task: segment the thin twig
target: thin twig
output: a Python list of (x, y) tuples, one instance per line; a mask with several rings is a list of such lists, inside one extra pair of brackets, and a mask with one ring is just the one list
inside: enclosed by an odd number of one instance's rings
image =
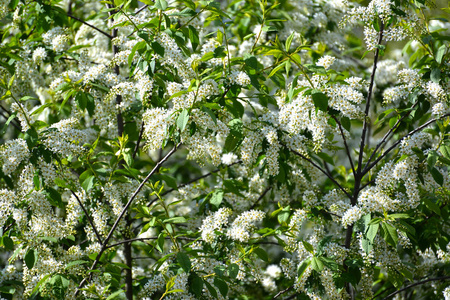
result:
[(138, 9), (135, 13), (135, 15), (139, 14), (141, 12), (149, 6), (150, 5), (144, 5), (144, 6)]
[(140, 142), (142, 139), (144, 128), (144, 122), (142, 122), (142, 123), (138, 139), (136, 143), (136, 144), (133, 154), (133, 159), (135, 158), (139, 149)]
[[(375, 80), (375, 75), (377, 67), (379, 55), (379, 48), (376, 48), (374, 59), (373, 67), (371, 75), (367, 98), (362, 132), (361, 137), (360, 148), (358, 162), (358, 171), (357, 169), (359, 179), (362, 179), (362, 163), (365, 143), (365, 139), (369, 118), (370, 105), (373, 93), (374, 82)], [(384, 23), (382, 21), (378, 41), (378, 45), (381, 45), (382, 40), (383, 36)], [(353, 206), (357, 203), (352, 203)], [(359, 191), (354, 191), (357, 193)]]
[(450, 112), (441, 116), (441, 117), (430, 120), (422, 125), (411, 131), (407, 134), (397, 141), (390, 147), (381, 155), (371, 164), (365, 168), (365, 170), (361, 175), (363, 176), (368, 172), (381, 160), (394, 149), (406, 138), (420, 131), (424, 128), (442, 118), (450, 116)]
[(270, 185), (269, 188), (268, 186), (255, 202), (250, 208), (250, 209), (254, 209), (258, 203), (266, 194), (272, 187)]
[[(165, 157), (160, 160), (146, 177), (140, 184), (136, 190), (132, 195), (120, 213), (104, 241), (103, 242), (99, 252), (90, 269), (92, 272), (95, 268), (99, 262), (102, 255), (107, 248), (107, 245), (119, 223), (132, 203), (143, 187), (154, 173), (156, 173), (164, 162), (173, 155), (181, 144), (181, 143), (174, 147)], [(87, 281), (91, 279), (92, 273), (89, 277), (85, 277), (80, 283), (75, 293), (75, 297)]]
[(389, 130), (384, 136), (380, 142), (379, 142), (369, 158), (367, 162), (365, 167), (362, 172), (364, 173), (366, 169), (375, 155), (378, 150), (384, 143), (388, 141), (387, 139), (390, 135), (392, 133), (396, 130), (399, 123), (409, 116), (412, 111), (412, 107), (413, 109), (418, 103), (418, 101), (417, 100), (411, 108), (411, 110), (399, 119), (397, 121), (392, 128), (389, 129)]
[(110, 39), (114, 38), (113, 37), (113, 36), (97, 27), (92, 25), (85, 21), (74, 16), (69, 13), (66, 13), (67, 16), (73, 19), (86, 25), (108, 37)]
[(272, 299), (275, 299), (281, 296), (281, 295), (286, 293), (294, 288), (294, 286), (291, 286), (277, 293)]
[(431, 278), (421, 281), (411, 284), (405, 287), (390, 294), (384, 298), (382, 299), (385, 300), (391, 298), (397, 294), (402, 292), (412, 287), (420, 285), (428, 282), (435, 281), (446, 280), (450, 279), (450, 276), (443, 276), (441, 277)]
[(102, 240), (100, 235), (95, 226), (86, 209), (79, 198), (76, 194), (71, 188), (70, 190), (72, 194), (76, 199), (79, 204), (84, 212), (86, 216), (86, 217), (91, 225), (94, 232), (97, 238), (99, 243), (102, 244)]
[(333, 115), (333, 118), (336, 122), (337, 123), (342, 136), (344, 145), (347, 155), (349, 161), (351, 166), (354, 177), (356, 176), (356, 172), (354, 166), (353, 160), (351, 156), (349, 148), (346, 140), (345, 135), (342, 128), (341, 122)]
[[(203, 175), (198, 177), (191, 180), (186, 183), (181, 184), (177, 186), (176, 190), (177, 190), (186, 186), (193, 183), (198, 181), (220, 171), (221, 169), (219, 168), (215, 170), (214, 170)], [(161, 197), (166, 195), (170, 193), (176, 189), (172, 188), (160, 194)], [(152, 204), (158, 200), (158, 198), (153, 198), (147, 206), (151, 206)], [(243, 161), (238, 161), (233, 163), (229, 165), (226, 165), (226, 167), (230, 167), (237, 164), (239, 164)]]
[[(113, 244), (106, 246), (106, 249), (112, 248), (119, 245), (133, 242), (138, 241), (155, 240), (159, 238), (157, 237), (149, 237), (145, 238), (137, 238), (129, 239), (117, 242)], [(197, 239), (185, 237), (176, 237), (176, 239), (181, 240), (193, 241), (197, 240)], [(165, 237), (165, 239), (170, 239), (170, 237)]]
[(298, 156), (299, 156), (310, 163), (311, 164), (329, 178), (340, 190), (344, 192), (349, 199), (351, 199), (351, 197), (349, 193), (330, 175), (318, 165), (310, 159), (305, 156), (302, 154), (294, 150), (290, 149), (283, 144), (281, 144), (285, 147)]

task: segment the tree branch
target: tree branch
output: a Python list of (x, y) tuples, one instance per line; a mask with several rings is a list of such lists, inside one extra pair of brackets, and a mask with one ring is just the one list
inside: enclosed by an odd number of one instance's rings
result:
[[(390, 134), (394, 132), (397, 128), (398, 124), (405, 119), (405, 118), (409, 116), (412, 111), (413, 110), (410, 110), (403, 116), (399, 119), (397, 121), (392, 128), (391, 127), (387, 133), (386, 133), (380, 142), (379, 142), (369, 158), (364, 169), (363, 169), (362, 173), (365, 173), (366, 169), (378, 150), (384, 143), (388, 141), (388, 138)], [(416, 101), (412, 107), (411, 108), (411, 109), (415, 107), (418, 103), (418, 101)]]
[(311, 164), (319, 170), (331, 180), (340, 190), (344, 192), (349, 199), (351, 199), (351, 197), (349, 193), (330, 175), (318, 165), (315, 163), (313, 161), (302, 154), (298, 152), (287, 147), (285, 146), (287, 145), (281, 144), (285, 147), (298, 156), (299, 156), (310, 163)]
[[(122, 244), (129, 243), (137, 241), (155, 240), (159, 238), (157, 237), (149, 237), (145, 238), (137, 238), (129, 239), (117, 242), (113, 244), (106, 246), (106, 249), (113, 248), (113, 247), (118, 246)], [(176, 237), (176, 239), (181, 240), (193, 241), (197, 240), (197, 239), (185, 237)], [(170, 239), (170, 237), (165, 237), (165, 239)]]
[(356, 176), (356, 172), (354, 167), (353, 160), (351, 156), (349, 148), (343, 131), (342, 126), (339, 120), (333, 114), (333, 118), (337, 123), (342, 136), (344, 145), (346, 152), (348, 158), (351, 166), (354, 177)]
[[(157, 172), (163, 163), (172, 155), (173, 155), (181, 144), (181, 143), (174, 147), (165, 157), (160, 160), (146, 177), (141, 183), (131, 197), (123, 209), (113, 225), (107, 236), (103, 242), (99, 252), (90, 269), (92, 272), (95, 268), (99, 262), (102, 255), (105, 251), (107, 249), (107, 245), (117, 227), (118, 227), (119, 223), (125, 214), (131, 204), (143, 187), (153, 174)], [(75, 297), (87, 281), (91, 279), (92, 273), (89, 277), (85, 277), (80, 283), (75, 293)]]
[(270, 185), (269, 188), (268, 186), (260, 196), (250, 208), (250, 209), (254, 209), (258, 203), (266, 194), (272, 187)]
[(366, 167), (364, 172), (362, 173), (362, 177), (363, 176), (368, 172), (381, 160), (394, 149), (406, 138), (420, 131), (432, 123), (436, 122), (438, 120), (442, 119), (442, 118), (450, 116), (450, 112), (441, 116), (441, 117), (430, 120), (422, 125), (411, 131), (407, 134), (397, 141), (390, 147), (381, 155), (371, 164)]
[(144, 122), (142, 122), (142, 123), (138, 139), (136, 143), (136, 145), (132, 156), (133, 158), (133, 160), (136, 156), (139, 149), (140, 142), (142, 139), (144, 128)]
[(405, 287), (390, 294), (384, 298), (382, 299), (385, 300), (391, 298), (397, 294), (402, 292), (412, 287), (416, 286), (421, 285), (428, 282), (435, 281), (446, 280), (450, 279), (450, 276), (443, 276), (441, 277), (431, 278), (421, 281), (411, 284)]
[(76, 194), (72, 189), (69, 189), (71, 192), (73, 196), (74, 196), (84, 212), (96, 236), (99, 243), (102, 244), (102, 240), (100, 235), (95, 226), (86, 209), (79, 198)]
[(71, 18), (86, 25), (108, 37), (110, 39), (114, 38), (113, 37), (113, 36), (97, 27), (92, 25), (87, 22), (72, 15), (68, 12), (67, 11), (66, 15)]
[[(363, 124), (363, 128), (361, 136), (360, 148), (358, 162), (358, 171), (357, 169), (359, 179), (361, 179), (362, 169), (362, 163), (365, 144), (365, 138), (367, 130), (369, 116), (371, 97), (372, 99), (373, 90), (375, 75), (377, 67), (379, 55), (379, 48), (376, 48), (373, 67), (371, 75), (367, 98), (366, 102), (365, 115)], [(385, 23), (381, 22), (381, 27), (378, 40), (378, 45), (381, 45), (383, 34), (384, 24)], [(357, 188), (355, 188), (355, 196), (358, 193)], [(355, 201), (352, 205), (356, 205), (356, 198)]]
[(277, 293), (272, 299), (275, 299), (281, 296), (281, 295), (286, 293), (294, 288), (294, 286), (291, 286)]
[[(220, 168), (215, 170), (214, 170), (203, 175), (193, 179), (187, 182), (188, 183), (181, 184), (177, 186), (177, 190), (195, 182), (207, 177), (211, 175), (220, 171), (221, 170)], [(160, 196), (164, 196), (176, 189), (172, 188), (160, 194)], [(229, 165), (226, 165), (226, 167), (230, 167), (237, 164), (239, 164), (243, 161), (238, 161)], [(150, 206), (159, 199), (157, 198), (152, 199), (148, 205), (149, 206)]]

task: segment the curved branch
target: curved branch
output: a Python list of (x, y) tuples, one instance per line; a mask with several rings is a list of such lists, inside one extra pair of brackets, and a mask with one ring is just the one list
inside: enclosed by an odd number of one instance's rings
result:
[(441, 116), (441, 117), (430, 120), (422, 125), (411, 131), (400, 139), (398, 140), (381, 155), (371, 164), (366, 167), (364, 171), (361, 175), (363, 176), (368, 172), (381, 160), (394, 149), (406, 138), (420, 131), (432, 123), (436, 122), (438, 120), (442, 119), (442, 118), (450, 116), (450, 112)]
[(283, 294), (288, 292), (289, 291), (295, 287), (293, 286), (291, 286), (277, 293), (272, 299), (276, 299), (277, 298)]
[(298, 156), (299, 156), (310, 163), (311, 164), (329, 178), (340, 190), (344, 192), (346, 196), (350, 199), (352, 198), (348, 192), (330, 175), (318, 165), (310, 159), (298, 152), (287, 147), (285, 146), (287, 145), (281, 144), (285, 147)]
[(356, 172), (354, 166), (354, 165), (350, 152), (345, 136), (343, 131), (342, 126), (339, 120), (333, 115), (332, 117), (336, 122), (337, 123), (342, 136), (344, 145), (346, 152), (348, 158), (351, 166), (354, 177), (356, 176)]
[(101, 33), (106, 36), (110, 39), (114, 38), (113, 37), (113, 36), (97, 27), (92, 25), (85, 21), (74, 16), (69, 13), (66, 13), (67, 16), (75, 20), (84, 24), (89, 27), (90, 27), (95, 30)]
[[(368, 166), (378, 150), (381, 146), (390, 139), (389, 135), (394, 132), (400, 122), (404, 120), (405, 118), (409, 116), (412, 111), (412, 110), (409, 111), (403, 116), (399, 119), (397, 121), (392, 128), (389, 129), (389, 130), (384, 136), (380, 142), (379, 142), (369, 158), (365, 167), (362, 172), (365, 173), (365, 171)], [(415, 107), (418, 103), (418, 101), (416, 101), (412, 107), (411, 108), (411, 109)]]
[[(219, 168), (215, 170), (214, 170), (203, 175), (198, 177), (191, 180), (186, 183), (181, 184), (177, 186), (177, 190), (195, 182), (207, 177), (211, 175), (220, 171), (221, 169)], [(164, 196), (174, 191), (176, 189), (172, 188), (160, 194), (160, 196)], [(242, 161), (240, 160), (238, 161), (233, 163), (229, 165), (226, 165), (226, 167), (230, 167), (234, 165), (242, 163)], [(152, 204), (158, 200), (158, 198), (154, 198), (154, 199), (150, 201), (150, 203), (146, 206), (151, 206)]]
[(75, 197), (77, 201), (81, 207), (87, 218), (97, 238), (99, 243), (102, 244), (101, 236), (100, 235), (95, 226), (86, 209), (79, 198), (76, 194), (72, 189), (69, 189), (74, 197)]
[[(116, 243), (106, 246), (106, 249), (112, 248), (119, 245), (133, 242), (137, 241), (154, 240), (158, 239), (158, 237), (148, 237), (146, 238), (136, 238), (120, 241)], [(176, 239), (183, 240), (191, 241), (195, 241), (197, 239), (185, 237), (176, 237)], [(165, 237), (165, 239), (170, 239), (170, 237)]]
[[(157, 172), (163, 163), (172, 155), (173, 155), (181, 144), (181, 143), (172, 148), (172, 149), (165, 157), (160, 160), (146, 177), (140, 184), (136, 190), (132, 195), (129, 200), (124, 207), (109, 232), (107, 236), (103, 242), (99, 252), (90, 269), (92, 272), (95, 268), (99, 262), (102, 255), (105, 251), (107, 249), (107, 245), (117, 227), (124, 216), (129, 207), (132, 203), (143, 187), (153, 174)], [(92, 273), (89, 277), (85, 277), (80, 283), (75, 293), (75, 297), (79, 292), (80, 290), (88, 280), (90, 280)]]
[(450, 279), (450, 276), (443, 276), (441, 277), (431, 278), (421, 281), (411, 284), (405, 287), (390, 294), (384, 298), (382, 299), (385, 300), (391, 298), (397, 294), (402, 292), (412, 287), (424, 284), (425, 283), (433, 281), (447, 280)]

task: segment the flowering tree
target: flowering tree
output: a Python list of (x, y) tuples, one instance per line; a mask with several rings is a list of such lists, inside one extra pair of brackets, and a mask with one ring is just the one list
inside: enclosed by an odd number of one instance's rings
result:
[(260, 1), (154, 1), (2, 0), (0, 8), (1, 29), (0, 60), (0, 215), (0, 299), (387, 299), (395, 296), (410, 299), (450, 299), (450, 246), (449, 242), (450, 164), (450, 65), (448, 8), (439, 10), (426, 0), (375, 0), (365, 4), (336, 0)]

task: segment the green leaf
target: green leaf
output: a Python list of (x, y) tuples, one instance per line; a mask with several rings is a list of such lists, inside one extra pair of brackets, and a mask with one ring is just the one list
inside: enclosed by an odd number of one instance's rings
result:
[(94, 176), (90, 176), (86, 178), (81, 185), (82, 187), (86, 192), (90, 190), (94, 186), (94, 182), (95, 178)]
[(165, 52), (165, 48), (158, 43), (159, 42), (153, 41), (152, 40), (151, 45), (156, 54), (161, 55), (159, 56), (164, 57)]
[(238, 119), (232, 119), (228, 124), (229, 129), (231, 134), (238, 138), (242, 138), (243, 128), (243, 124), (242, 120)]
[(24, 259), (25, 261), (25, 263), (28, 269), (32, 269), (34, 266), (38, 258), (38, 255), (37, 251), (33, 249), (29, 249), (25, 255)]
[(223, 297), (226, 297), (228, 292), (228, 286), (226, 282), (222, 279), (218, 277), (215, 277), (214, 280), (214, 284), (219, 290)]
[(68, 269), (74, 266), (80, 265), (88, 263), (88, 261), (80, 260), (75, 260), (77, 261), (72, 261), (67, 264), (65, 268), (66, 269)]
[(436, 168), (432, 168), (430, 171), (431, 174), (433, 178), (436, 182), (437, 183), (441, 186), (443, 186), (444, 182), (444, 179), (442, 174)]
[(430, 75), (431, 82), (432, 81), (436, 83), (439, 83), (441, 75), (441, 72), (439, 68), (432, 68)]
[(310, 263), (311, 262), (310, 259), (309, 259), (302, 261), (299, 265), (297, 270), (297, 274), (298, 278), (301, 278), (303, 274), (306, 270)]
[(315, 271), (320, 272), (323, 270), (324, 266), (323, 262), (317, 257), (312, 257), (311, 260), (311, 266)]
[(155, 3), (155, 7), (158, 9), (163, 10), (163, 11), (167, 9), (168, 5), (168, 4), (166, 0), (156, 0)]
[(235, 279), (237, 278), (239, 271), (239, 266), (237, 264), (233, 263), (228, 266), (228, 273), (230, 278)]
[(213, 286), (207, 281), (205, 279), (204, 283), (211, 295), (216, 299), (218, 298), (218, 296), (217, 292)]
[(334, 162), (332, 157), (329, 155), (323, 152), (320, 152), (316, 154), (318, 155), (318, 156), (326, 162), (334, 166)]
[(311, 92), (311, 94), (315, 107), (322, 111), (326, 112), (328, 107), (328, 97), (319, 90), (315, 89), (314, 88)]
[(436, 53), (436, 56), (435, 57), (437, 62), (440, 64), (442, 63), (442, 60), (445, 54), (446, 50), (446, 45), (444, 44), (445, 45), (441, 45), (438, 49)]
[(439, 205), (438, 205), (431, 199), (424, 197), (423, 200), (426, 207), (440, 216), (441, 215), (441, 211)]
[(177, 260), (178, 262), (185, 272), (189, 274), (189, 273), (191, 269), (191, 262), (189, 257), (186, 253), (182, 252), (178, 252), (177, 255)]
[(445, 158), (450, 159), (450, 147), (446, 145), (442, 145), (439, 149), (442, 154)]
[(173, 224), (182, 223), (186, 223), (187, 220), (183, 217), (174, 217), (166, 219), (162, 222), (165, 223), (175, 223)]
[(375, 224), (369, 225), (367, 231), (366, 236), (369, 241), (373, 244), (373, 242), (375, 238), (378, 231), (379, 225), (379, 223), (377, 223)]
[(257, 247), (259, 248), (254, 248), (253, 251), (258, 257), (264, 261), (269, 262), (269, 258), (267, 253), (264, 249)]
[(8, 236), (3, 236), (2, 242), (3, 240), (3, 245), (5, 246), (6, 250), (13, 250), (14, 248), (14, 243), (12, 239)]
[(220, 204), (222, 203), (224, 192), (222, 189), (218, 189), (214, 191), (209, 201), (209, 203), (217, 208), (219, 208)]
[(398, 237), (397, 230), (391, 225), (385, 222), (384, 222), (382, 223), (381, 224), (381, 233), (383, 237), (387, 243), (395, 248), (397, 247)]
[[(107, 300), (109, 300), (118, 299), (118, 295), (119, 296), (123, 294), (124, 294), (124, 290), (120, 289), (121, 290), (116, 291), (108, 296), (106, 299)], [(122, 299), (122, 297), (119, 298), (120, 299)]]
[(283, 68), (284, 68), (287, 62), (288, 61), (285, 61), (273, 69), (270, 73), (267, 78), (273, 77), (272, 76), (276, 73)]
[(402, 275), (395, 270), (391, 268), (388, 268), (388, 279), (394, 286), (394, 287), (398, 289), (403, 285), (404, 279), (403, 275)]
[(303, 240), (302, 242), (304, 246), (307, 251), (313, 254), (314, 252), (314, 247), (308, 242)]
[(186, 127), (187, 124), (189, 119), (189, 115), (188, 110), (184, 109), (180, 114), (177, 119), (177, 126), (180, 130), (182, 133)]
[(368, 239), (363, 237), (361, 240), (361, 245), (366, 254), (369, 254), (373, 247), (373, 243)]
[(164, 233), (160, 233), (158, 236), (157, 242), (155, 246), (156, 249), (162, 253), (164, 252), (164, 247), (165, 237)]
[(35, 294), (38, 290), (41, 285), (48, 280), (48, 278), (53, 274), (48, 274), (44, 276), (36, 285), (32, 291), (31, 295), (32, 294)]
[(189, 292), (193, 293), (198, 299), (201, 296), (203, 288), (203, 279), (200, 277), (196, 275), (192, 278), (191, 283), (189, 286)]

